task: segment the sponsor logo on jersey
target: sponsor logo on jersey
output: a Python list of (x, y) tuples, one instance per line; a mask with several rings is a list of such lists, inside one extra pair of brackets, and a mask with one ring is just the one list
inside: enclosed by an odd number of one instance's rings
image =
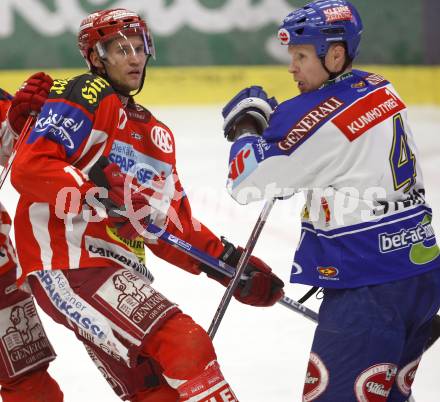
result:
[(140, 134), (135, 132), (131, 132), (130, 136), (134, 139), (139, 141), (143, 139), (143, 135)]
[(110, 306), (114, 309), (123, 317), (127, 319), (143, 334), (148, 333), (155, 324), (163, 318), (167, 313), (175, 309), (175, 305), (168, 301), (165, 297), (155, 290), (144, 280), (140, 278), (130, 270), (122, 269), (114, 273), (98, 290), (96, 294), (102, 304)]
[(234, 158), (231, 162), (229, 166), (229, 174), (228, 178), (234, 182), (234, 185), (237, 185), (249, 175), (253, 171), (258, 167), (258, 163), (253, 149), (252, 144), (247, 144), (241, 149), (240, 149)]
[(411, 362), (404, 367), (399, 370), (396, 380), (397, 385), (401, 393), (407, 397), (410, 393), (411, 389), (421, 358), (420, 356), (419, 358)]
[(398, 112), (406, 107), (404, 103), (392, 92), (387, 88), (382, 88), (368, 94), (355, 102), (336, 117), (332, 121), (343, 133), (350, 142), (354, 140), (373, 127), (391, 117)]
[(328, 370), (323, 362), (320, 357), (316, 354), (312, 352), (310, 356), (309, 362), (307, 370), (303, 394), (303, 402), (308, 402), (316, 400), (319, 396), (323, 394), (327, 387), (329, 382), (329, 374)]
[(119, 235), (117, 228), (112, 228), (106, 225), (106, 231), (109, 237), (114, 240), (126, 245), (137, 257), (142, 264), (145, 264), (145, 256), (144, 237), (138, 236), (133, 239), (126, 239)]
[(435, 238), (434, 231), (430, 221), (424, 220), (414, 227), (407, 229), (402, 229), (398, 232), (392, 233), (383, 233), (379, 234), (379, 239), (380, 251), (383, 253), (391, 252), (406, 248)]
[(94, 337), (103, 338), (106, 336), (105, 332), (97, 321), (97, 318), (92, 315), (88, 315), (88, 306), (83, 301), (79, 300), (79, 296), (73, 293), (66, 279), (62, 273), (51, 271), (37, 271), (33, 274), (37, 276), (42, 286), (45, 290), (53, 305), (67, 318), (88, 332)]
[[(152, 281), (152, 276), (147, 268), (132, 251), (129, 251), (115, 244), (98, 239), (86, 236), (85, 241), (86, 248), (91, 258), (105, 258), (113, 261), (124, 267), (132, 269), (136, 271), (143, 272), (150, 281)], [(136, 245), (137, 241), (135, 240), (132, 242)]]
[(117, 163), (123, 173), (130, 173), (136, 174), (137, 179), (140, 184), (153, 186), (155, 190), (158, 193), (164, 185), (167, 177), (171, 175), (172, 171), (172, 166), (167, 163), (151, 157), (134, 149), (133, 145), (117, 140), (112, 143), (112, 148), (109, 155), (109, 161)]
[(91, 105), (96, 104), (102, 91), (106, 88), (110, 87), (108, 81), (101, 77), (97, 77), (90, 80), (86, 80), (81, 90), (81, 94), (84, 99)]
[(50, 91), (55, 93), (58, 95), (60, 95), (65, 91), (68, 84), (72, 79), (67, 79), (69, 80), (63, 79), (56, 79), (54, 81)]
[(151, 131), (151, 139), (154, 145), (159, 148), (162, 152), (167, 153), (173, 153), (173, 146), (172, 139), (171, 135), (168, 130), (160, 126), (154, 126)]
[(364, 88), (366, 87), (366, 83), (364, 81), (360, 81), (351, 85), (351, 88), (360, 89), (360, 88)]
[(41, 112), (29, 139), (30, 144), (38, 138), (43, 136), (52, 140), (63, 146), (69, 158), (78, 149), (82, 142), (90, 133), (92, 124), (89, 118), (79, 109), (61, 102), (54, 102), (46, 105)]
[(349, 7), (347, 6), (340, 6), (338, 7), (334, 7), (326, 9), (323, 10), (324, 13), (326, 17), (326, 21), (327, 23), (331, 22), (347, 20), (350, 21), (352, 18), (352, 13)]
[(319, 278), (322, 279), (331, 279), (336, 277), (339, 273), (338, 269), (334, 267), (330, 266), (326, 267), (318, 266), (317, 269), (317, 271), (321, 274)]
[(368, 368), (361, 373), (356, 380), (354, 389), (358, 401), (363, 402), (383, 401), (387, 399), (390, 393), (391, 388), (394, 382), (394, 379), (397, 373), (397, 365), (389, 363), (375, 365)]
[(29, 297), (9, 307), (0, 310), (1, 327), (0, 338), (0, 355), (4, 362), (10, 376), (13, 376), (29, 370), (32, 368), (54, 359), (55, 354), (47, 338), (40, 320), (37, 314), (34, 303), (30, 297)]
[(372, 73), (373, 74), (369, 74), (365, 79), (368, 83), (374, 86), (376, 86), (386, 81), (385, 78), (380, 75)]
[(278, 143), (279, 148), (284, 151), (288, 151), (304, 140), (317, 126), (336, 111), (341, 108), (344, 104), (342, 101), (335, 97), (330, 97), (322, 103), (311, 110), (297, 122), (283, 140)]

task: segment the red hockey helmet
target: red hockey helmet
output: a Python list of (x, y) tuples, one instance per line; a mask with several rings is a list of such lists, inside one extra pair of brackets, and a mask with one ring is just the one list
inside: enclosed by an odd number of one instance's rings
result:
[(105, 43), (112, 39), (122, 36), (125, 37), (131, 35), (139, 35), (143, 38), (145, 55), (155, 57), (155, 50), (153, 38), (146, 23), (140, 16), (133, 12), (125, 9), (119, 8), (98, 11), (87, 16), (81, 23), (78, 35), (78, 46), (82, 55), (90, 67), (90, 61), (89, 59), (91, 50), (96, 46), (101, 57), (104, 58)]

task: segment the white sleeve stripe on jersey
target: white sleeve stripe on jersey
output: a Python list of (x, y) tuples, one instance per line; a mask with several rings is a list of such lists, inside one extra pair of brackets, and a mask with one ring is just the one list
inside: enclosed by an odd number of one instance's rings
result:
[(33, 203), (29, 208), (29, 216), (34, 237), (40, 249), (40, 256), (43, 269), (48, 270), (52, 269), (52, 263), (53, 251), (50, 246), (49, 219), (50, 216), (49, 205), (45, 203)]

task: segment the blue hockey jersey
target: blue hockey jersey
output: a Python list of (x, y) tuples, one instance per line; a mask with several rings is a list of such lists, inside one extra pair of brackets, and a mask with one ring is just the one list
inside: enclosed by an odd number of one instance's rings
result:
[(242, 204), (265, 198), (284, 197), (303, 191), (306, 197), (306, 204), (303, 211), (301, 236), (292, 267), (291, 282), (331, 288), (350, 288), (389, 282), (414, 276), (440, 267), (440, 253), (431, 224), (432, 213), (425, 201), (423, 180), (414, 139), (407, 120), (407, 108), (391, 84), (380, 75), (354, 70), (314, 91), (302, 94), (279, 105), (272, 115), (263, 136), (247, 135), (240, 137), (231, 148), (227, 189), (233, 198)]

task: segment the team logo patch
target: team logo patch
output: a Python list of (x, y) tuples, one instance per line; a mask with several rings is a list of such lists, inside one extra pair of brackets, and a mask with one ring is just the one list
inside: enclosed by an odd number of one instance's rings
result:
[(390, 363), (385, 363), (379, 364), (370, 367), (361, 373), (355, 381), (354, 391), (358, 402), (385, 402), (389, 395), (397, 373), (397, 366)]
[(38, 316), (32, 299), (28, 298), (10, 307), (6, 308), (0, 311), (0, 317), (2, 324), (0, 336), (1, 340), (0, 354), (6, 364), (7, 371), (11, 377), (44, 363), (54, 359), (55, 354), (47, 338)]
[(289, 44), (290, 40), (290, 35), (289, 31), (284, 28), (283, 28), (278, 31), (278, 37), (281, 42), (281, 44), (285, 45)]
[(153, 327), (170, 312), (175, 311), (175, 306), (162, 295), (155, 290), (144, 280), (134, 273), (125, 269), (121, 269), (111, 276), (99, 289), (94, 297), (98, 301), (103, 305), (117, 311), (141, 337), (150, 332)]
[(421, 358), (421, 357), (411, 362), (401, 369), (398, 373), (396, 381), (400, 392), (406, 396), (410, 394), (411, 389)]
[(329, 374), (327, 369), (320, 357), (316, 354), (312, 352), (310, 356), (305, 382), (303, 393), (303, 402), (307, 402), (316, 400), (319, 396), (323, 394), (327, 387), (329, 382)]
[(351, 87), (352, 88), (358, 89), (366, 87), (366, 83), (363, 81), (359, 81), (359, 82), (352, 84)]
[(326, 20), (327, 23), (331, 22), (348, 20), (349, 22), (352, 18), (352, 13), (349, 7), (347, 6), (340, 6), (338, 7), (334, 7), (326, 9), (323, 10), (324, 14), (325, 14)]
[(386, 81), (385, 78), (377, 74), (371, 73), (373, 74), (369, 74), (365, 79), (368, 83), (374, 86), (376, 86)]
[(331, 278), (336, 277), (339, 273), (338, 269), (334, 267), (330, 266), (328, 267), (317, 267), (318, 272), (323, 276), (327, 278)]
[(171, 135), (165, 128), (158, 126), (154, 126), (151, 132), (151, 139), (154, 144), (155, 145), (162, 151), (165, 153), (172, 153), (173, 151), (173, 147)]

